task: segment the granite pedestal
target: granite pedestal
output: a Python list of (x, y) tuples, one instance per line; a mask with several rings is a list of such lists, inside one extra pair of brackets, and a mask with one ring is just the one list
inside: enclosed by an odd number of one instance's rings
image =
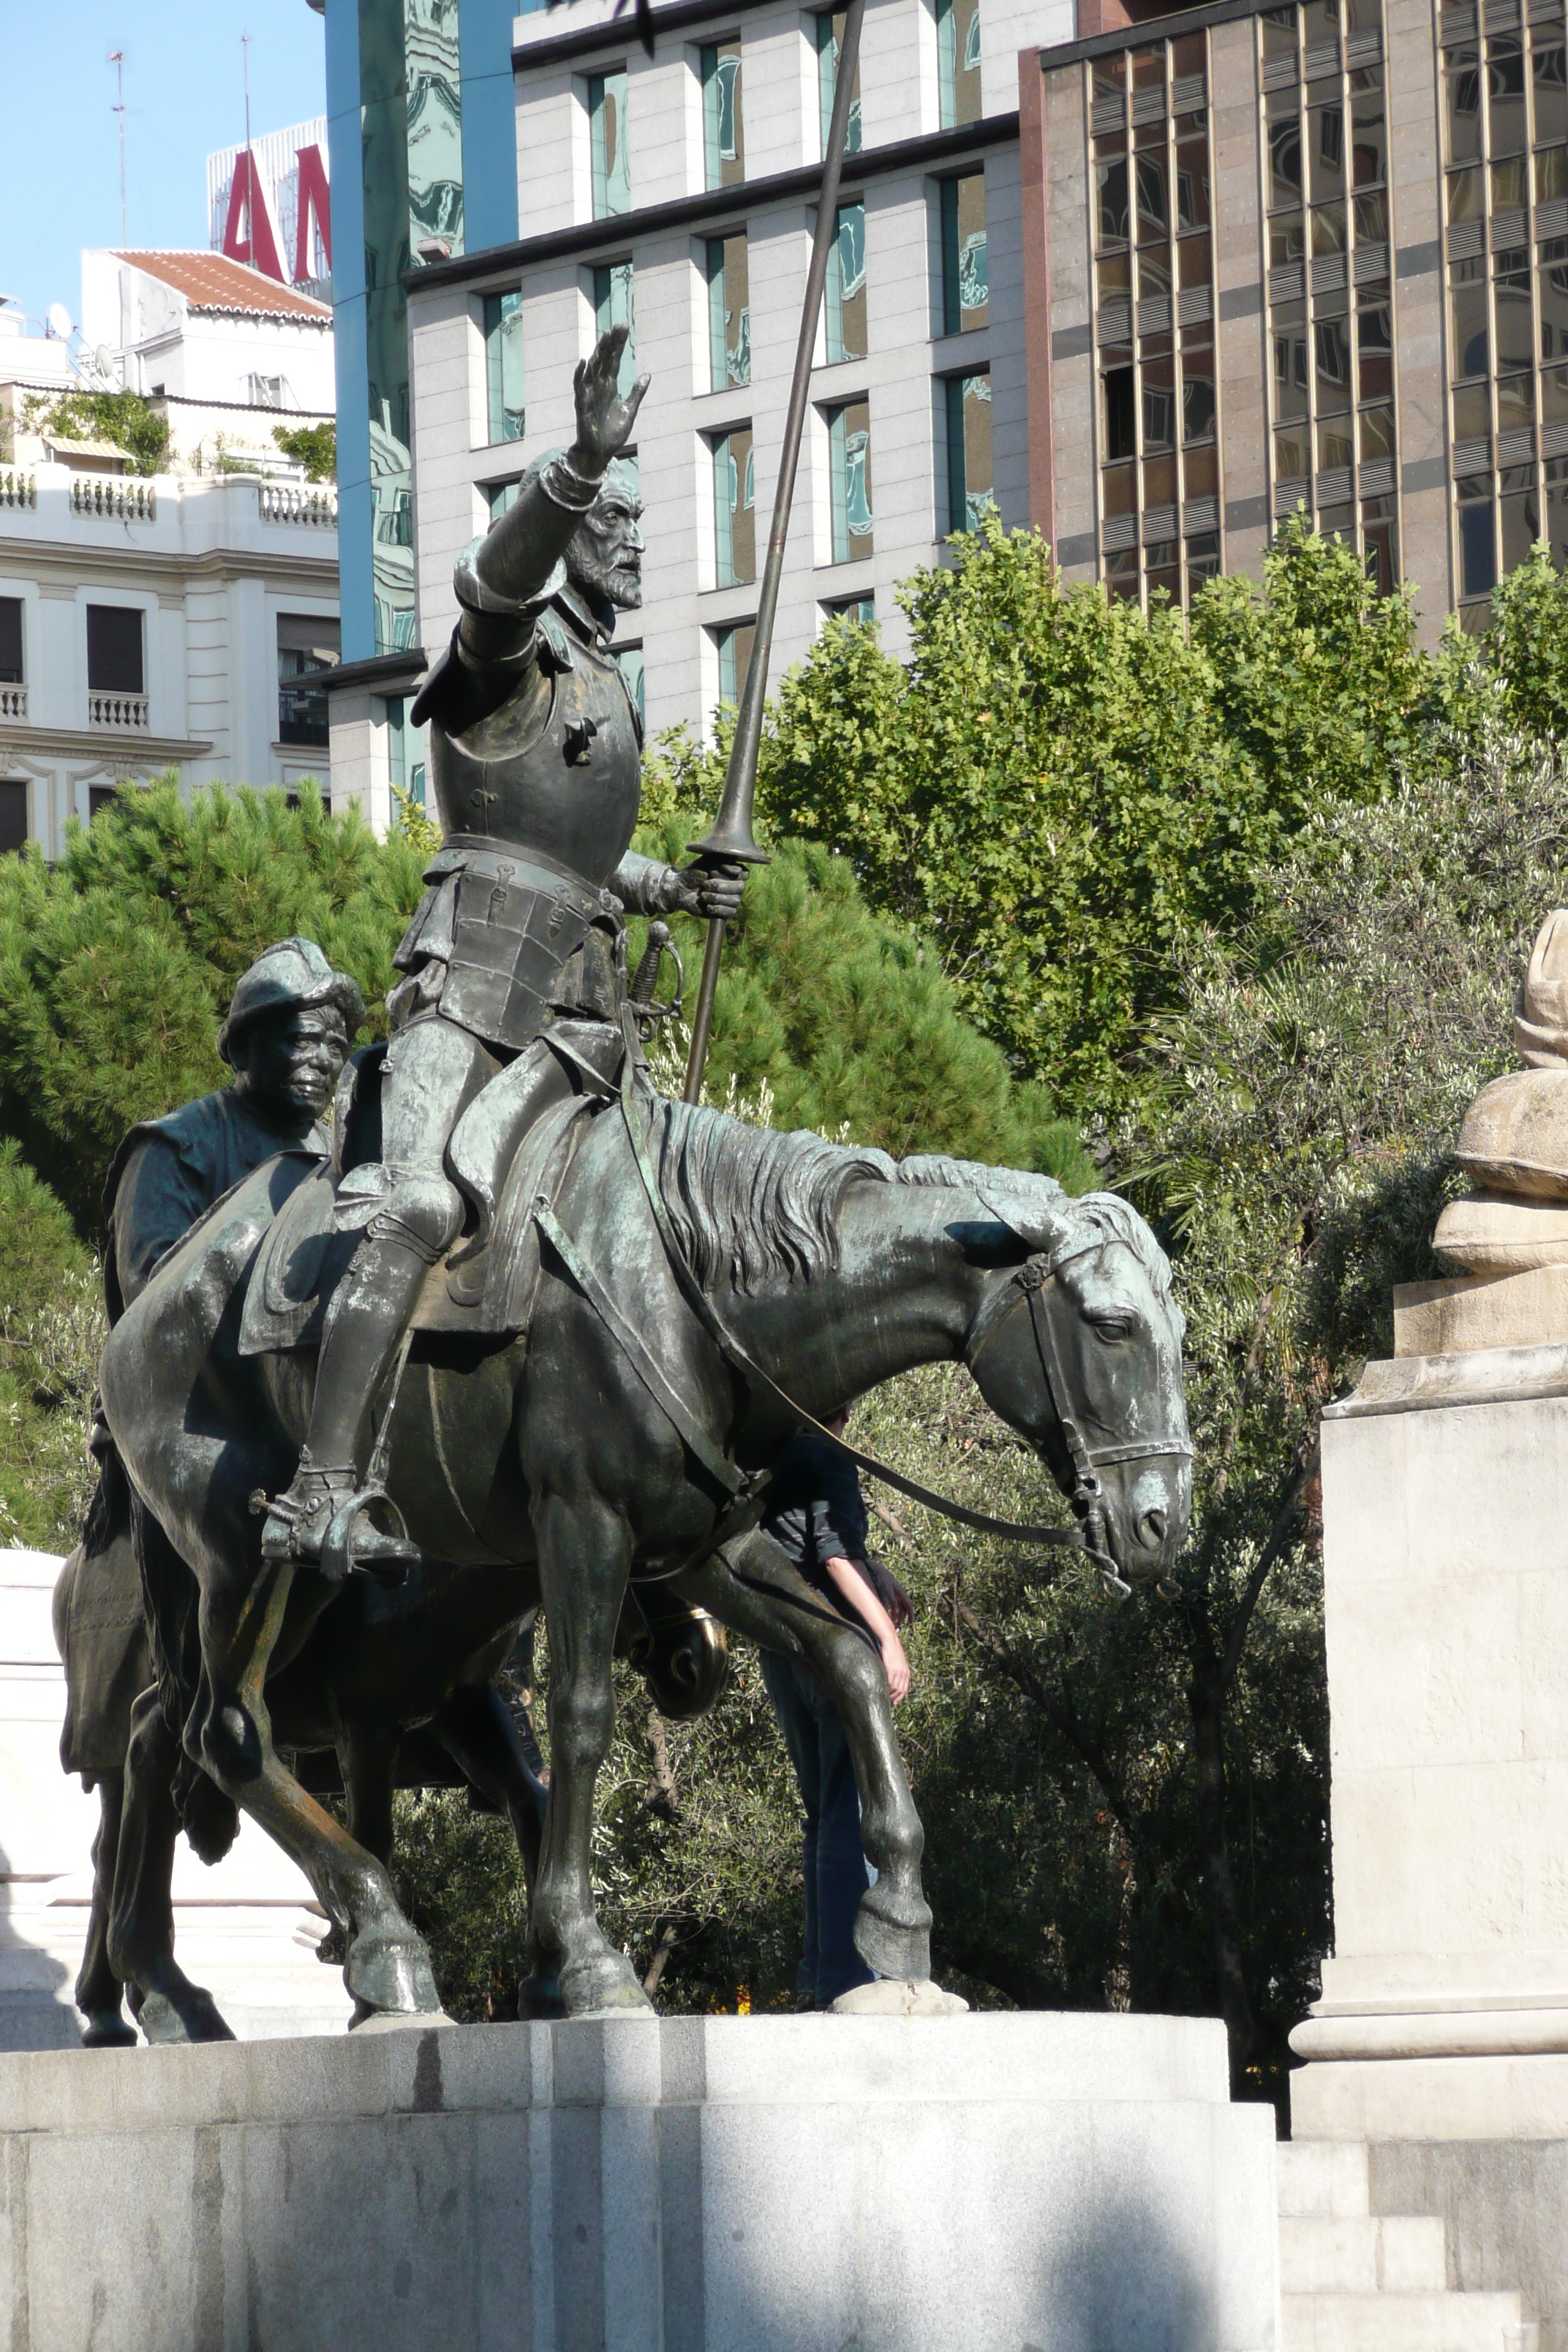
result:
[(0, 2310), (12, 2312), (11, 2352), (1273, 2352), (1278, 2305), (1273, 2114), (1227, 2102), (1225, 2033), (1215, 2021), (1137, 2016), (1025, 2014), (912, 2020), (849, 2017), (668, 2019), (443, 2028), (195, 2049), (44, 2053), (0, 2058)]
[[(1568, 1346), (1555, 1340), (1406, 1356), (1370, 1367), (1356, 1396), (1325, 1414), (1322, 1437), (1325, 1606), (1331, 1756), (1335, 1952), (1323, 1968), (1322, 1999), (1291, 2041), (1310, 2063), (1291, 2080), (1294, 2137), (1365, 2143), (1373, 2215), (1436, 2215), (1446, 2221), (1450, 2287), (1521, 2293), (1541, 2323), (1541, 2352), (1568, 2352)], [(1452, 1284), (1439, 1299), (1402, 1297), (1402, 1316), (1447, 1314), (1459, 1339), (1496, 1338), (1498, 1286)]]

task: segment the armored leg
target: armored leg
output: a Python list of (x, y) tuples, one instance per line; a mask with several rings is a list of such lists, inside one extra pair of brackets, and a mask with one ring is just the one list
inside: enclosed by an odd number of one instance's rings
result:
[[(342, 1225), (363, 1224), (363, 1238), (329, 1309), (307, 1442), (293, 1485), (269, 1507), (262, 1550), (268, 1559), (320, 1563), (333, 1514), (355, 1494), (368, 1454), (370, 1412), (405, 1329), (423, 1280), (462, 1229), (463, 1199), (443, 1171), (444, 1151), (456, 1119), (495, 1067), (481, 1044), (468, 1033), (436, 1016), (418, 1023), (396, 1036), (384, 1066), (382, 1108), (383, 1161), (351, 1171), (339, 1192), (338, 1217)], [(405, 1572), (418, 1556), (403, 1538), (364, 1527), (355, 1540), (356, 1560), (375, 1570)]]

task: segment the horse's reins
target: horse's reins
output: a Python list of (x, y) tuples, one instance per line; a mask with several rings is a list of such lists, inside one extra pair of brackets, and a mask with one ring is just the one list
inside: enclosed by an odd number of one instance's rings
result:
[(972, 1339), (964, 1353), (968, 1364), (1026, 1297), (1047, 1393), (1072, 1464), (1075, 1481), (1071, 1502), (1082, 1523), (1071, 1529), (1034, 1526), (976, 1512), (915, 1482), (835, 1433), (784, 1391), (731, 1334), (687, 1262), (648, 1154), (647, 1137), (633, 1105), (634, 1060), (628, 1045), (619, 1092), (620, 1108), (637, 1167), (672, 1270), (689, 1307), (724, 1359), (748, 1384), (761, 1387), (795, 1420), (871, 1476), (952, 1520), (1011, 1542), (1081, 1550), (1096, 1561), (1110, 1590), (1123, 1598), (1131, 1592), (1109, 1553), (1097, 1467), (1101, 1463), (1193, 1454), (1189, 1443), (1169, 1439), (1140, 1439), (1122, 1445), (1089, 1446), (1072, 1411), (1055, 1333), (1045, 1306), (1044, 1290), (1062, 1265), (1103, 1244), (1099, 1238), (1066, 1245), (1046, 1260), (1031, 1259), (1013, 1277), (1017, 1295), (997, 1313), (986, 1316), (978, 1339)]

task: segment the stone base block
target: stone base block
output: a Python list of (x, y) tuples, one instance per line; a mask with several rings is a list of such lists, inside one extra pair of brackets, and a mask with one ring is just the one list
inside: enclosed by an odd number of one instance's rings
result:
[(1290, 2077), (1292, 2131), (1297, 2139), (1344, 2141), (1568, 2141), (1568, 2053), (1505, 2055), (1315, 2061)]
[(186, 2344), (206, 2352), (429, 2352), (429, 2347), (570, 2352), (1275, 2352), (1279, 2298), (1273, 2118), (1269, 2109), (1228, 2105), (1224, 2032), (1215, 2021), (1126, 2016), (984, 2015), (952, 2018), (681, 2019), (437, 2029), (329, 2041), (0, 2057), (0, 2308), (20, 2313), (26, 2352), (158, 2352)]
[(1535, 1265), (1524, 1271), (1469, 1274), (1447, 1279), (1394, 1286), (1395, 1358), (1455, 1355), (1568, 1341), (1568, 1264)]

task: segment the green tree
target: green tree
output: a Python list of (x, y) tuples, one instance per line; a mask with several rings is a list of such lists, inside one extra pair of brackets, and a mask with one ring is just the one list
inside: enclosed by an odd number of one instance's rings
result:
[(870, 904), (933, 940), (963, 1009), (1024, 1074), (1040, 1077), (1079, 1113), (1127, 1101), (1147, 1017), (1173, 1000), (1175, 945), (1194, 920), (1235, 929), (1291, 835), (1317, 805), (1385, 792), (1429, 681), (1404, 597), (1377, 600), (1353, 551), (1289, 524), (1267, 559), (1263, 591), (1242, 578), (1212, 583), (1195, 601), (1192, 623), (1158, 600), (1148, 614), (1092, 587), (1064, 590), (1037, 534), (1005, 531), (994, 519), (956, 543), (955, 563), (920, 572), (900, 591), (913, 638), (907, 668), (882, 652), (873, 631), (837, 622), (784, 684), (765, 743), (758, 798), (776, 829), (825, 842), (850, 857)]
[(311, 482), (335, 481), (336, 468), (335, 420), (329, 419), (315, 425), (292, 428), (279, 426), (274, 429), (273, 440), (284, 455), (305, 467), (307, 479)]

